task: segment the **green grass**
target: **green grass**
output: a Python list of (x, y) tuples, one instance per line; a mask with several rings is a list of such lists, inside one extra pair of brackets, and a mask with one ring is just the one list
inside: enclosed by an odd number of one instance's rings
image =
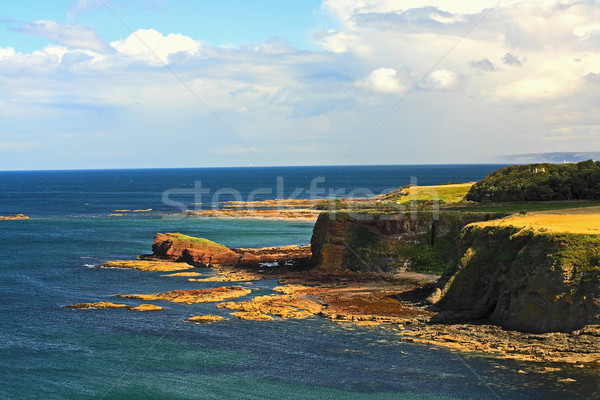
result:
[(186, 245), (190, 244), (196, 248), (201, 248), (217, 250), (227, 249), (227, 247), (207, 239), (188, 236), (180, 233), (170, 233), (169, 236), (175, 241), (181, 242)]
[(473, 184), (471, 183), (460, 183), (462, 184), (457, 184), (429, 186), (406, 186), (396, 190), (389, 194), (385, 199), (394, 200), (404, 204), (412, 201), (423, 202), (423, 201), (438, 200), (444, 203), (456, 203), (464, 200), (464, 198)]
[(570, 265), (574, 266), (576, 274), (583, 274), (596, 280), (600, 279), (600, 236), (596, 235), (576, 234), (556, 234), (552, 236), (562, 244), (560, 251), (550, 255), (555, 261), (561, 262), (562, 265)]

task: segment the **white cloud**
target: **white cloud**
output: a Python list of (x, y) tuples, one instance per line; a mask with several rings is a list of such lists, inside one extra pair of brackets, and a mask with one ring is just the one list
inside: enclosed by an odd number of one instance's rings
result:
[(454, 89), (458, 87), (462, 79), (460, 75), (455, 72), (445, 69), (439, 69), (432, 72), (428, 76), (425, 80), (423, 86), (428, 89), (443, 90), (450, 90)]
[(392, 68), (379, 68), (374, 70), (365, 78), (357, 82), (357, 86), (378, 92), (387, 93), (403, 93), (406, 89), (398, 77), (398, 74), (396, 70)]
[(153, 65), (168, 64), (171, 60), (172, 56), (178, 53), (184, 53), (188, 55), (194, 56), (199, 54), (200, 42), (197, 41), (187, 36), (172, 33), (165, 36), (153, 29), (139, 29), (124, 40), (111, 42), (110, 45), (120, 53), (146, 62)]
[[(212, 148), (241, 157), (248, 153), (195, 96), (210, 106), (230, 127), (260, 153), (274, 156), (272, 163), (339, 163), (339, 154), (331, 149), (349, 148), (389, 110), (390, 101), (419, 82), (419, 90), (412, 92), (377, 125), (347, 161), (352, 162), (423, 162), (470, 161), (447, 158), (462, 156), (461, 140), (468, 141), (484, 156), (492, 152), (518, 152), (550, 151), (554, 141), (547, 132), (558, 132), (578, 146), (591, 138), (580, 132), (599, 132), (596, 105), (600, 103), (600, 35), (596, 25), (600, 18), (600, 5), (591, 1), (504, 1), (482, 20), (481, 17), (498, 1), (328, 0), (322, 5), (338, 19), (337, 30), (327, 29), (312, 34), (320, 50), (297, 49), (280, 39), (237, 46), (216, 47), (200, 43), (201, 38), (145, 28), (110, 44), (109, 50), (91, 45), (96, 34), (79, 26), (63, 26), (47, 21), (35, 28), (57, 43), (26, 54), (9, 47), (0, 48), (0, 89), (4, 94), (0, 114), (5, 125), (18, 129), (30, 122), (24, 115), (35, 115), (42, 126), (73, 133), (73, 125), (91, 125), (108, 132), (125, 132), (131, 145), (160, 141), (166, 130), (181, 142), (203, 149), (209, 141)], [(72, 27), (79, 29), (89, 39), (78, 45)], [(160, 60), (167, 62), (188, 87), (173, 77)], [(304, 154), (280, 151), (289, 148), (307, 150)]]
[(596, 23), (589, 24), (582, 26), (578, 26), (573, 29), (573, 34), (577, 36), (581, 39), (585, 39), (590, 37), (591, 35), (600, 33), (600, 22), (596, 22)]
[(80, 25), (61, 25), (53, 21), (41, 20), (35, 22), (27, 23), (20, 27), (20, 31), (33, 35), (44, 37), (52, 40), (59, 44), (69, 48), (78, 49), (88, 49), (100, 52), (105, 52), (110, 49), (107, 45), (97, 34), (92, 28)]
[(325, 48), (329, 51), (337, 53), (343, 53), (347, 52), (356, 45), (358, 41), (356, 36), (348, 33), (342, 32), (337, 32), (333, 30), (329, 30), (325, 31), (317, 31), (314, 35), (315, 40)]
[(13, 47), (9, 47), (5, 48), (0, 47), (0, 59), (5, 58), (13, 57), (15, 55), (15, 51)]

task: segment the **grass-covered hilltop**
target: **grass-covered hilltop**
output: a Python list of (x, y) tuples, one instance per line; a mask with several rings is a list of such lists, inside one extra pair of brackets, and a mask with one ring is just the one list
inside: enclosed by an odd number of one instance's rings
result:
[(466, 200), (478, 202), (484, 201), (501, 202), (536, 201), (587, 200), (600, 200), (600, 163), (589, 160), (575, 164), (542, 164), (520, 165), (511, 166), (497, 170), (472, 186), (466, 196)]

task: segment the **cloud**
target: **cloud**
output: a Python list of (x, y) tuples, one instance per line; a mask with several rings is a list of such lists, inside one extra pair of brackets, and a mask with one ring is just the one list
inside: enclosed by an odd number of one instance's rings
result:
[[(600, 142), (596, 104), (600, 104), (600, 36), (596, 25), (600, 18), (600, 3), (589, 1), (505, 1), (488, 13), (498, 0), (459, 1), (391, 0), (325, 0), (323, 7), (336, 21), (311, 35), (318, 49), (296, 48), (281, 38), (235, 46), (212, 46), (198, 37), (144, 28), (106, 45), (90, 28), (39, 21), (27, 28), (57, 42), (30, 52), (20, 52), (17, 46), (0, 48), (0, 115), (5, 131), (43, 132), (64, 142), (64, 132), (77, 132), (83, 142), (92, 130), (80, 132), (78, 126), (106, 132), (127, 132), (101, 155), (106, 161), (136, 149), (144, 160), (166, 160), (164, 165), (198, 162), (196, 152), (187, 159), (180, 147), (219, 149), (231, 157), (207, 150), (201, 160), (217, 165), (255, 162), (248, 152), (210, 110), (272, 164), (339, 163), (341, 155), (367, 132), (371, 132), (344, 162), (467, 162), (461, 143), (469, 142), (476, 154), (551, 151), (556, 142), (549, 132), (558, 132), (578, 147)], [(411, 92), (390, 112), (390, 102), (417, 84), (419, 89)], [(163, 143), (167, 131), (173, 154), (169, 155), (154, 143)], [(82, 0), (82, 10), (95, 4)], [(70, 155), (57, 145), (57, 154)], [(280, 151), (297, 148), (306, 152)], [(156, 68), (165, 62), (171, 68)]]
[(61, 25), (53, 21), (43, 20), (24, 24), (18, 30), (21, 32), (50, 39), (63, 46), (74, 49), (88, 49), (100, 52), (106, 52), (110, 50), (108, 46), (92, 28), (81, 25)]
[(396, 70), (392, 68), (379, 68), (374, 70), (366, 77), (357, 82), (357, 86), (373, 91), (385, 93), (394, 93), (398, 94), (403, 92), (407, 89), (402, 83), (398, 77), (398, 74)]
[(13, 47), (9, 47), (5, 48), (0, 47), (0, 59), (5, 58), (9, 58), (14, 56), (15, 55), (15, 51)]
[(585, 75), (585, 79), (590, 82), (596, 83), (600, 83), (600, 73), (587, 73), (589, 74)]
[(471, 61), (469, 64), (472, 68), (478, 69), (487, 72), (495, 71), (497, 70), (493, 63), (489, 60), (486, 58), (484, 59)]
[[(438, 13), (444, 13), (446, 18), (452, 21), (453, 19), (450, 14), (476, 14), (493, 7), (498, 4), (497, 0), (440, 0), (433, 2), (430, 0), (362, 0), (358, 1), (352, 0), (326, 0), (323, 4), (323, 8), (337, 17), (344, 25), (349, 26), (355, 25), (361, 17), (368, 14), (393, 15), (397, 15), (407, 11), (422, 9), (427, 8)], [(517, 3), (523, 0), (504, 0), (502, 4), (506, 6)]]
[(552, 98), (561, 95), (564, 89), (564, 86), (562, 82), (551, 77), (539, 77), (537, 78), (528, 78), (516, 81), (505, 87), (498, 88), (497, 94), (499, 98), (506, 100), (529, 101)]
[(124, 40), (111, 42), (110, 45), (121, 54), (155, 65), (168, 64), (174, 55), (181, 53), (194, 56), (199, 54), (200, 42), (184, 35), (171, 33), (165, 36), (153, 29), (139, 29)]
[(329, 30), (325, 31), (321, 30), (316, 32), (313, 37), (316, 41), (329, 51), (337, 53), (343, 53), (348, 52), (351, 48), (355, 46), (358, 40), (356, 36), (348, 33), (343, 33), (337, 32), (333, 30)]
[(435, 90), (452, 90), (457, 88), (462, 81), (462, 77), (455, 72), (445, 69), (439, 69), (432, 72), (424, 81), (422, 87), (426, 89)]
[(510, 53), (506, 53), (502, 59), (503, 63), (507, 65), (516, 66), (522, 66), (523, 62), (517, 57)]
[(573, 29), (573, 34), (583, 40), (591, 37), (594, 35), (600, 34), (600, 22), (596, 22), (594, 23), (593, 23), (581, 26), (578, 26)]

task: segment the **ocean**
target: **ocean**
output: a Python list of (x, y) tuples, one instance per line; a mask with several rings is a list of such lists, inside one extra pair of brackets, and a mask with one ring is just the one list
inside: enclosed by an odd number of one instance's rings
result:
[[(598, 371), (570, 368), (549, 374), (538, 374), (539, 364), (497, 359), (483, 355), (453, 352), (433, 346), (406, 343), (392, 330), (335, 323), (319, 317), (271, 322), (237, 321), (213, 303), (188, 305), (158, 301), (164, 311), (141, 313), (124, 310), (79, 310), (62, 308), (66, 304), (114, 300), (117, 293), (155, 293), (169, 290), (215, 287), (214, 283), (189, 282), (184, 277), (164, 277), (162, 272), (94, 268), (107, 260), (128, 259), (151, 252), (151, 242), (156, 232), (177, 232), (207, 238), (232, 247), (259, 247), (309, 243), (313, 223), (300, 221), (204, 218), (181, 215), (184, 210), (221, 206), (227, 200), (324, 197), (374, 195), (413, 182), (423, 185), (479, 180), (500, 165), (435, 165), (431, 166), (364, 166), (75, 171), (0, 172), (0, 215), (27, 214), (30, 220), (0, 221), (0, 373), (0, 399), (458, 399), (599, 398)], [(227, 322), (204, 325), (187, 323), (182, 320), (197, 313), (227, 316)], [(250, 297), (272, 293), (276, 281), (266, 280), (253, 283)], [(110, 217), (114, 210), (151, 210), (122, 217)], [(118, 299), (119, 303), (138, 305), (138, 300)], [(558, 382), (571, 377), (575, 382)]]

